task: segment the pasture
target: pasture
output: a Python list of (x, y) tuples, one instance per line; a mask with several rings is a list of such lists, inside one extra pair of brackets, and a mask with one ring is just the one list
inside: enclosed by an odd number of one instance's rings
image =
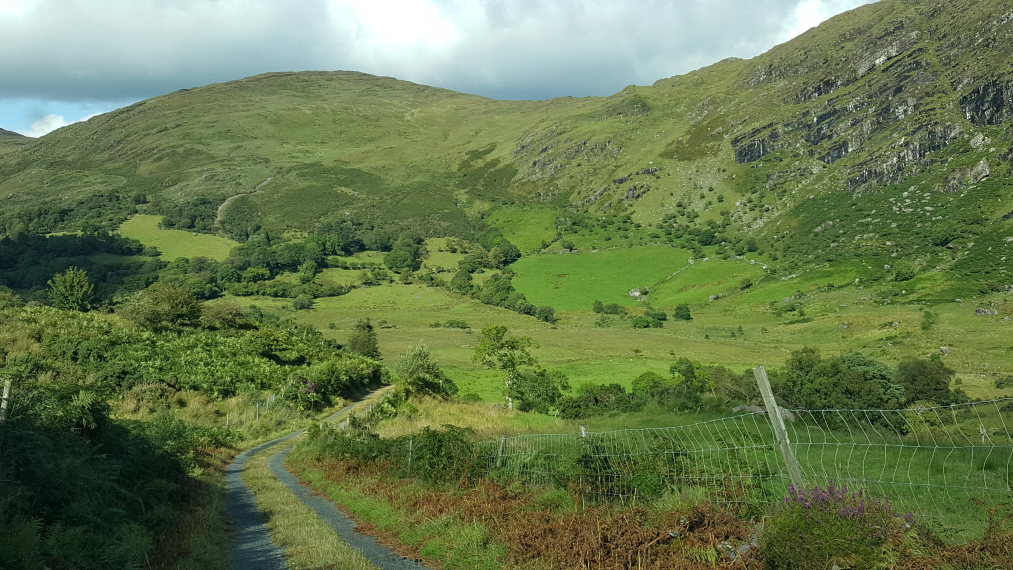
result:
[(661, 246), (640, 246), (627, 249), (604, 250), (591, 253), (548, 253), (522, 258), (512, 266), (517, 275), (513, 285), (535, 305), (550, 305), (559, 310), (590, 309), (595, 300), (629, 306), (638, 302), (627, 294), (631, 289), (651, 287), (685, 267), (691, 254), (685, 250)]
[(230, 251), (239, 243), (233, 240), (223, 237), (172, 229), (159, 228), (162, 216), (143, 214), (136, 214), (123, 223), (117, 231), (123, 236), (139, 240), (146, 245), (157, 247), (162, 254), (162, 258), (169, 261), (185, 257), (204, 257), (220, 261), (226, 259)]

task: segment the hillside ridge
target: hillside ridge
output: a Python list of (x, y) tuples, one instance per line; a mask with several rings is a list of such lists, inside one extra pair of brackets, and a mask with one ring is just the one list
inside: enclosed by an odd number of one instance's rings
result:
[[(1012, 281), (1002, 259), (1008, 253), (1013, 194), (1005, 183), (1013, 161), (1013, 65), (1013, 9), (1000, 0), (936, 3), (884, 0), (842, 14), (751, 60), (730, 58), (701, 69), (607, 96), (536, 101), (500, 101), (358, 72), (280, 72), (170, 93), (58, 130), (26, 148), (0, 156), (0, 193), (10, 196), (8, 213), (0, 215), (0, 232), (67, 230), (83, 217), (112, 227), (142, 204), (147, 213), (195, 212), (192, 228), (244, 239), (259, 229), (311, 231), (323, 222), (354, 218), (373, 224), (413, 227), (427, 235), (471, 235), (489, 228), (489, 214), (508, 206), (548, 208), (556, 212), (558, 239), (592, 220), (615, 219), (629, 226), (629, 243), (742, 244), (749, 239), (788, 262), (809, 264), (859, 256), (873, 260), (905, 259), (919, 268), (944, 268), (997, 284)], [(271, 185), (252, 195), (249, 191), (268, 178)]]

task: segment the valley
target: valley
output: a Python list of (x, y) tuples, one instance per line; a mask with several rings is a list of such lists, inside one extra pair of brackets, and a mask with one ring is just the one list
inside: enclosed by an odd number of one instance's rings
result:
[[(0, 550), (0, 568), (222, 568), (244, 564), (229, 542), (263, 520), (288, 568), (373, 568), (297, 498), (296, 477), (410, 561), (434, 568), (988, 568), (1013, 566), (1010, 503), (1013, 426), (1013, 13), (1007, 2), (883, 0), (842, 14), (751, 60), (732, 59), (606, 96), (505, 102), (353, 71), (270, 73), (168, 93), (33, 138), (0, 130), (0, 377), (4, 392), (0, 432), (0, 535), (16, 537), (14, 548)], [(226, 489), (252, 488), (245, 518), (226, 513)], [(243, 455), (282, 436), (281, 455)]]

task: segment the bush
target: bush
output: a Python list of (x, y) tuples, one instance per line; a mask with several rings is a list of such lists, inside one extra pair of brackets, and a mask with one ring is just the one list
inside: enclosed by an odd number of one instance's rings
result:
[(553, 323), (557, 321), (554, 308), (550, 306), (540, 306), (535, 309), (535, 317), (544, 322)]
[(435, 361), (428, 347), (422, 344), (414, 344), (402, 355), (398, 358), (395, 364), (395, 370), (403, 387), (409, 394), (418, 395), (428, 395), (446, 399), (452, 398), (458, 391), (456, 384), (447, 376)]
[(645, 328), (662, 327), (662, 322), (653, 320), (643, 315), (635, 315), (630, 320), (632, 328)]
[(129, 320), (142, 327), (157, 331), (169, 330), (180, 327), (196, 326), (201, 316), (201, 303), (187, 285), (174, 281), (156, 283), (133, 297), (124, 306), (122, 312)]
[(616, 303), (610, 303), (603, 306), (601, 313), (609, 315), (622, 315), (626, 312), (624, 308), (620, 305)]
[(692, 320), (691, 311), (689, 305), (685, 304), (679, 304), (675, 309), (673, 313), (673, 317), (677, 320)]
[(591, 384), (581, 386), (576, 396), (564, 397), (559, 401), (559, 412), (561, 417), (568, 419), (583, 418), (611, 413), (626, 413), (638, 410), (642, 407), (625, 389), (622, 385), (613, 383), (605, 385)]
[[(817, 487), (807, 490), (790, 489), (790, 494), (775, 510), (764, 526), (761, 538), (761, 552), (770, 568), (799, 569), (840, 567), (853, 568), (878, 568), (887, 563), (887, 544), (903, 532), (906, 522), (898, 517), (888, 499), (878, 500), (867, 496), (862, 489), (852, 493), (845, 487), (837, 487), (831, 482), (825, 487)], [(913, 516), (907, 514), (907, 524), (913, 523)]]

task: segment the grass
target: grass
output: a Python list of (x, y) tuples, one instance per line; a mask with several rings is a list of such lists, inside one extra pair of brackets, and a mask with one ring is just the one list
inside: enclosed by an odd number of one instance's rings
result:
[(670, 307), (682, 303), (697, 304), (706, 302), (711, 296), (733, 294), (739, 292), (746, 281), (753, 282), (767, 275), (760, 264), (751, 264), (744, 260), (716, 260), (698, 261), (681, 269), (651, 290), (650, 303), (658, 307)]
[[(396, 504), (358, 488), (359, 477), (346, 477), (339, 481), (328, 478), (325, 472), (299, 456), (293, 455), (290, 461), (298, 470), (302, 478), (307, 481), (315, 488), (352, 514), (358, 520), (375, 526), (382, 532), (391, 534), (401, 542), (416, 549), (427, 561), (432, 560), (439, 568), (467, 570), (497, 570), (505, 567), (506, 552), (504, 548), (491, 542), (487, 530), (482, 525), (462, 523), (452, 515), (428, 518), (403, 506), (407, 502)], [(419, 495), (424, 491), (411, 483), (398, 483), (399, 494), (406, 498)]]
[(358, 284), (361, 280), (361, 276), (362, 270), (354, 270), (335, 268), (326, 268), (319, 272), (315, 280), (320, 284), (353, 285)]
[(163, 217), (149, 214), (136, 214), (122, 224), (118, 230), (121, 235), (138, 240), (146, 245), (158, 248), (164, 259), (173, 260), (184, 257), (205, 257), (219, 261), (226, 259), (229, 253), (239, 243), (227, 238), (172, 229), (164, 229), (157, 226)]
[[(851, 285), (816, 291), (824, 276), (789, 280), (767, 279), (718, 301), (692, 304), (692, 321), (668, 320), (662, 329), (631, 329), (628, 320), (615, 319), (610, 327), (595, 326), (599, 316), (587, 310), (560, 311), (560, 322), (552, 325), (436, 288), (398, 284), (356, 289), (340, 297), (317, 299), (312, 310), (296, 311), (286, 299), (231, 298), (240, 305), (256, 305), (272, 313), (312, 325), (339, 342), (346, 342), (356, 320), (367, 316), (382, 326), (378, 330), (381, 351), (389, 361), (417, 341), (429, 345), (438, 361), (464, 392), (475, 393), (486, 401), (499, 402), (502, 396), (501, 375), (471, 361), (478, 331), (489, 324), (504, 324), (515, 334), (530, 336), (539, 344), (532, 352), (544, 366), (565, 372), (574, 388), (587, 383), (617, 383), (627, 386), (642, 372), (651, 371), (664, 375), (677, 357), (686, 356), (705, 363), (721, 364), (739, 371), (759, 365), (778, 367), (792, 351), (811, 345), (830, 355), (856, 350), (892, 365), (907, 356), (925, 357), (949, 346), (945, 361), (958, 372), (959, 384), (973, 397), (989, 398), (1012, 393), (995, 389), (994, 380), (1013, 371), (1013, 355), (1008, 350), (1007, 336), (1013, 323), (1002, 320), (1011, 311), (1004, 309), (998, 317), (983, 317), (975, 313), (976, 304), (995, 303), (1002, 308), (1008, 295), (1001, 294), (962, 303), (880, 302), (876, 288)], [(790, 313), (779, 316), (770, 310), (767, 299), (801, 288), (810, 292), (802, 301), (806, 316)], [(938, 315), (938, 322), (927, 331), (922, 328), (924, 310), (928, 308)], [(471, 329), (431, 327), (432, 322), (463, 320)], [(728, 262), (727, 267), (756, 268), (746, 263)]]
[(356, 550), (343, 541), (331, 527), (306, 505), (283, 483), (275, 478), (268, 465), (269, 459), (274, 453), (261, 453), (250, 460), (244, 473), (244, 480), (256, 496), (257, 504), (267, 517), (272, 536), (277, 544), (284, 549), (286, 561), (292, 570), (315, 570), (319, 569), (348, 570), (374, 570), (378, 568)]
[(524, 257), (512, 266), (517, 274), (513, 285), (534, 304), (554, 306), (557, 310), (590, 309), (595, 300), (631, 306), (638, 302), (627, 294), (631, 289), (651, 287), (683, 268), (690, 256), (689, 251), (659, 246), (643, 246), (626, 249), (605, 250), (594, 253), (546, 254)]
[(210, 472), (191, 479), (190, 487), (185, 490), (186, 509), (176, 522), (159, 540), (156, 550), (156, 557), (176, 561), (170, 568), (174, 570), (214, 570), (228, 567), (230, 558), (229, 547), (230, 542), (226, 520), (224, 490), (224, 483), (220, 474)]
[(431, 238), (426, 240), (425, 245), (428, 253), (423, 263), (423, 268), (450, 272), (451, 276), (456, 270), (459, 262), (465, 257), (465, 253), (453, 253), (448, 250), (448, 238)]
[(505, 237), (520, 249), (524, 254), (541, 249), (543, 242), (552, 242), (556, 236), (555, 218), (558, 212), (549, 208), (504, 206), (497, 209), (488, 217), (487, 222), (491, 225), (500, 229)]

